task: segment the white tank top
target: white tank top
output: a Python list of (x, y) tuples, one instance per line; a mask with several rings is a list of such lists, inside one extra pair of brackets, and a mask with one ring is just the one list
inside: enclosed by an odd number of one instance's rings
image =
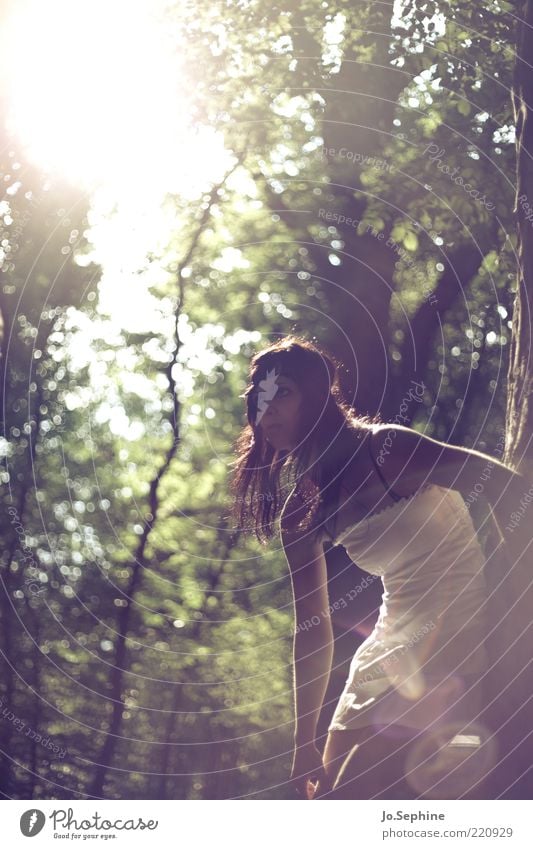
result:
[(352, 661), (347, 685), (355, 694), (354, 681), (358, 679), (357, 702), (362, 705), (368, 697), (374, 697), (392, 684), (406, 697), (415, 698), (430, 681), (437, 681), (450, 672), (467, 675), (482, 673), (488, 669), (488, 657), (484, 648), (486, 586), (484, 574), (485, 559), (467, 507), (460, 493), (434, 484), (426, 484), (409, 497), (398, 497), (396, 503), (350, 526), (332, 539), (333, 545), (342, 544), (353, 562), (364, 571), (381, 577), (384, 589), (378, 619), (372, 632), (359, 647)]

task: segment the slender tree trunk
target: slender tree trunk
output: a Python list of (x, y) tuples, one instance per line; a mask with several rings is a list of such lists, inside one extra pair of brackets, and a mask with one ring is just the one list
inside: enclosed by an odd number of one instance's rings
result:
[[(14, 677), (14, 671), (17, 667), (18, 645), (13, 640), (17, 619), (13, 614), (12, 607), (15, 603), (14, 593), (16, 588), (13, 573), (11, 569), (19, 544), (18, 536), (13, 528), (10, 543), (6, 548), (4, 563), (0, 564), (1, 574), (0, 573), (2, 597), (0, 607), (1, 615), (0, 622), (3, 634), (3, 647), (1, 651), (2, 685), (2, 699), (8, 711), (14, 711), (15, 684)], [(11, 763), (9, 757), (10, 745), (12, 737), (12, 726), (8, 721), (0, 722), (0, 795), (10, 796), (13, 791)], [(28, 494), (28, 490), (25, 486), (20, 493), (16, 506), (16, 513), (13, 517), (13, 527), (23, 527)], [(20, 585), (20, 576), (16, 583)], [(27, 475), (26, 480), (31, 480)]]
[[(125, 705), (123, 693), (124, 676), (126, 671), (127, 649), (126, 643), (132, 624), (132, 613), (136, 595), (141, 583), (144, 570), (148, 565), (146, 549), (150, 533), (155, 523), (159, 506), (159, 485), (177, 450), (179, 419), (175, 417), (172, 443), (166, 454), (164, 461), (150, 487), (149, 507), (151, 519), (147, 519), (133, 560), (131, 577), (125, 592), (128, 602), (126, 607), (121, 609), (117, 618), (117, 627), (118, 633), (111, 682), (110, 698), (113, 703), (110, 724), (101, 750), (97, 758), (97, 763), (89, 791), (92, 796), (102, 797), (107, 772), (112, 762), (119, 737)], [(172, 389), (176, 406), (178, 403), (174, 383)]]
[[(32, 609), (29, 619), (33, 626), (31, 632), (32, 639), (29, 656), (33, 658), (31, 685), (33, 690), (31, 710), (30, 714), (32, 727), (40, 731), (44, 724), (42, 719), (43, 709), (40, 696), (41, 688), (43, 683), (42, 668), (42, 654), (40, 650), (42, 630), (41, 625), (41, 609)], [(36, 741), (34, 736), (30, 742), (30, 749), (28, 759), (29, 772), (27, 794), (26, 798), (30, 799), (34, 798), (35, 789), (38, 783), (38, 776), (39, 762), (42, 760), (40, 756), (43, 751)]]
[[(183, 705), (184, 693), (183, 683), (174, 686), (171, 702), (171, 709), (166, 720), (163, 753), (161, 764), (161, 773), (157, 787), (157, 798), (166, 800), (167, 794), (169, 765), (171, 760), (172, 744), (177, 735), (176, 728), (179, 707)], [(209, 608), (208, 603), (218, 587), (231, 551), (235, 547), (240, 536), (240, 532), (236, 531), (227, 538), (227, 543), (223, 547), (219, 563), (219, 568), (211, 573), (209, 584), (204, 597), (202, 608), (203, 617), (192, 625), (192, 631), (190, 635), (192, 639), (200, 639), (205, 624), (209, 619)], [(217, 525), (221, 530), (219, 537), (222, 545), (222, 538), (227, 526), (222, 519)], [(177, 786), (174, 780), (171, 798), (176, 799), (181, 797), (176, 795)]]
[[(493, 783), (494, 794), (488, 798), (530, 799), (533, 761), (533, 667), (531, 661), (533, 653), (533, 637), (531, 568), (533, 557), (522, 543), (528, 536), (525, 524), (520, 524), (520, 545), (512, 547), (509, 529), (504, 532), (506, 544), (493, 547), (486, 567), (489, 624), (497, 623), (495, 634), (487, 642), (491, 666), (488, 677), (488, 720), (498, 744), (498, 764)], [(533, 0), (526, 0), (518, 5), (516, 23), (516, 57), (512, 96), (516, 126), (517, 164), (517, 181), (515, 209), (517, 230), (517, 288), (513, 313), (509, 368), (504, 462), (523, 473), (527, 481), (533, 480), (533, 410), (531, 402), (532, 370), (530, 362), (532, 329), (531, 310), (533, 303), (533, 115)], [(531, 523), (531, 517), (523, 514), (521, 521)]]
[(516, 129), (516, 196), (514, 212), (516, 216), (518, 265), (517, 288), (513, 314), (508, 384), (506, 461), (531, 478), (533, 470), (533, 404), (532, 400), (533, 370), (531, 366), (533, 287), (533, 52), (533, 0), (526, 0), (519, 5), (516, 41), (517, 48), (512, 97)]
[(173, 371), (178, 360), (181, 344), (178, 329), (178, 322), (183, 306), (185, 290), (185, 279), (183, 271), (190, 261), (210, 218), (212, 206), (218, 202), (220, 190), (239, 163), (236, 163), (223, 178), (221, 182), (213, 186), (209, 197), (209, 201), (203, 208), (197, 227), (177, 270), (178, 295), (174, 326), (174, 348), (172, 358), (165, 370), (170, 394), (173, 400), (173, 408), (169, 418), (172, 428), (173, 440), (157, 473), (150, 483), (148, 502), (149, 517), (145, 521), (133, 561), (131, 576), (126, 592), (128, 603), (126, 607), (122, 608), (117, 618), (118, 634), (114, 662), (115, 669), (112, 675), (110, 697), (113, 702), (110, 724), (101, 751), (97, 756), (95, 771), (89, 792), (92, 796), (101, 797), (108, 770), (112, 762), (119, 737), (125, 705), (123, 695), (123, 683), (126, 670), (127, 649), (126, 642), (131, 627), (133, 604), (142, 579), (144, 569), (148, 567), (146, 552), (149, 537), (155, 525), (160, 504), (160, 485), (176, 454), (180, 437), (180, 414), (181, 406), (178, 398), (177, 387)]
[[(37, 451), (42, 417), (41, 406), (43, 399), (42, 382), (39, 382), (38, 391), (35, 396), (34, 416), (35, 426), (30, 444), (28, 462), (22, 477), (23, 482), (19, 490), (16, 502), (13, 506), (15, 513), (10, 513), (9, 542), (0, 564), (0, 576), (2, 597), (0, 601), (0, 622), (3, 632), (3, 650), (0, 649), (3, 684), (1, 693), (8, 709), (14, 711), (15, 687), (15, 670), (21, 653), (19, 641), (13, 640), (14, 632), (19, 618), (14, 616), (12, 608), (15, 604), (15, 589), (20, 589), (24, 573), (23, 562), (27, 555), (20, 558), (18, 572), (14, 575), (12, 568), (17, 552), (21, 553), (21, 540), (27, 513), (30, 496), (29, 482), (36, 479), (38, 466)], [(0, 795), (9, 796), (14, 789), (9, 751), (13, 733), (11, 724), (3, 721), (0, 725)], [(38, 342), (42, 350), (46, 348), (48, 335), (42, 335)], [(8, 389), (11, 385), (7, 366), (4, 372)], [(28, 419), (32, 419), (32, 413), (28, 410)], [(7, 518), (4, 522), (7, 529)]]
[(170, 758), (173, 743), (176, 736), (175, 730), (176, 722), (176, 713), (183, 702), (183, 684), (180, 682), (175, 684), (170, 702), (170, 710), (167, 716), (165, 724), (164, 744), (160, 766), (160, 774), (158, 778), (156, 789), (156, 799), (167, 799), (167, 787)]

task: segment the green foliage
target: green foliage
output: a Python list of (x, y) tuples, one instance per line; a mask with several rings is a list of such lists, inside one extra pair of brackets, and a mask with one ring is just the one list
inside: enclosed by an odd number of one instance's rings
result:
[[(493, 450), (503, 418), (514, 272), (512, 221), (514, 155), (508, 91), (512, 72), (512, 34), (505, 4), (413, 3), (393, 29), (390, 5), (339, 1), (331, 5), (307, 0), (303, 5), (202, 3), (172, 5), (168, 13), (185, 34), (182, 42), (197, 121), (220, 129), (237, 165), (216, 190), (193, 201), (169, 197), (177, 225), (170, 245), (149, 263), (161, 273), (150, 290), (161, 306), (161, 325), (115, 334), (97, 310), (98, 268), (84, 265), (86, 221), (76, 193), (28, 170), (23, 186), (40, 200), (28, 218), (21, 189), (8, 200), (12, 218), (25, 222), (3, 265), (3, 360), (6, 377), (3, 490), (3, 681), (0, 696), (14, 713), (67, 750), (61, 759), (2, 720), (0, 733), (13, 761), (2, 789), (15, 798), (67, 798), (92, 795), (114, 798), (286, 798), (292, 732), (291, 597), (285, 559), (278, 544), (267, 552), (229, 527), (228, 468), (236, 435), (245, 422), (242, 398), (249, 358), (265, 342), (293, 330), (317, 337), (357, 370), (357, 406), (392, 419), (412, 374), (411, 329), (428, 352), (415, 374), (428, 388), (426, 404), (415, 409), (413, 424), (469, 445), (482, 432), (481, 450)], [(91, 361), (79, 368), (73, 354), (88, 323), (92, 328)], [(100, 791), (93, 793), (97, 764), (105, 762)], [(116, 734), (109, 735), (115, 705), (122, 705)], [(7, 509), (16, 508), (19, 533)], [(358, 368), (348, 358), (355, 348)]]

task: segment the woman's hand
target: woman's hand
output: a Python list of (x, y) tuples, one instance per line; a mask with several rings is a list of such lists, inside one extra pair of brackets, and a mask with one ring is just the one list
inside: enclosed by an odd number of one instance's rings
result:
[(306, 743), (306, 744), (295, 747), (291, 772), (290, 777), (290, 782), (296, 793), (300, 798), (309, 800), (314, 798), (317, 786), (318, 781), (322, 789), (328, 785), (327, 777), (324, 768), (321, 754), (314, 743)]

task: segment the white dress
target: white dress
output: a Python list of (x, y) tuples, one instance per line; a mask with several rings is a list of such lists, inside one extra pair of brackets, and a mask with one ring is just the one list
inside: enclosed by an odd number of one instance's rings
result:
[(349, 527), (331, 541), (335, 544), (342, 544), (353, 562), (364, 571), (381, 577), (384, 589), (378, 619), (372, 632), (358, 648), (352, 660), (345, 686), (330, 723), (329, 731), (371, 726), (403, 725), (420, 730), (459, 720), (474, 720), (482, 705), (481, 681), (489, 663), (484, 644), (486, 587), (484, 572), (485, 559), (467, 507), (460, 492), (429, 483), (409, 497), (397, 497), (396, 503)]

